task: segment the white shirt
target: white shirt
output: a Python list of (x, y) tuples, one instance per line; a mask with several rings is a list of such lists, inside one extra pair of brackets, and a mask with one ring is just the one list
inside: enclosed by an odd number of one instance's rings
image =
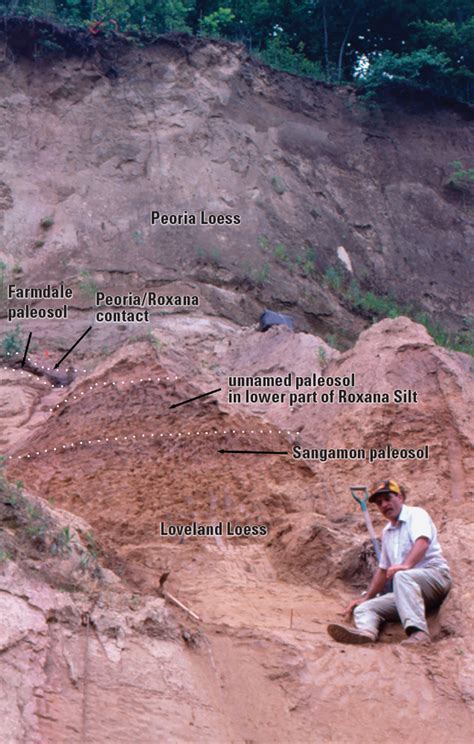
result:
[(404, 504), (398, 517), (397, 523), (394, 525), (390, 522), (384, 527), (382, 537), (382, 552), (379, 564), (380, 569), (386, 569), (393, 565), (402, 564), (416, 541), (420, 537), (425, 537), (431, 540), (424, 556), (413, 568), (423, 568), (428, 567), (449, 569), (447, 563), (442, 554), (441, 548), (437, 538), (437, 530), (429, 515), (423, 508), (408, 506)]

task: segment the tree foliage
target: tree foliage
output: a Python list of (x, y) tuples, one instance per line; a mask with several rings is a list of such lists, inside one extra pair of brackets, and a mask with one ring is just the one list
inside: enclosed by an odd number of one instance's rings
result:
[(322, 67), (320, 63), (309, 59), (305, 56), (303, 42), (300, 42), (296, 50), (293, 50), (289, 44), (284, 42), (279, 35), (269, 41), (260, 56), (265, 63), (280, 70), (310, 77), (320, 80), (324, 80), (324, 75)]
[(433, 89), (444, 92), (449, 85), (451, 77), (454, 72), (447, 55), (443, 52), (439, 52), (432, 46), (426, 48), (399, 55), (386, 51), (374, 58), (364, 78), (364, 86), (367, 92), (372, 94), (382, 87), (398, 85), (421, 89)]
[[(268, 63), (289, 71), (317, 77), (336, 83), (354, 80), (354, 73), (359, 69), (358, 84), (373, 94), (393, 84), (422, 87), (469, 102), (473, 99), (474, 53), (474, 19), (472, 0), (0, 0), (0, 9), (3, 15), (20, 14), (45, 17), (69, 24), (89, 25), (102, 21), (104, 29), (115, 29), (123, 33), (131, 31), (152, 35), (173, 31), (187, 31), (194, 34), (221, 36), (241, 41)], [(361, 59), (365, 64), (366, 75), (360, 74)]]
[(216, 36), (225, 34), (230, 28), (232, 23), (235, 19), (235, 16), (231, 9), (227, 7), (219, 7), (217, 10), (200, 19), (199, 24), (199, 30), (202, 35), (209, 36)]

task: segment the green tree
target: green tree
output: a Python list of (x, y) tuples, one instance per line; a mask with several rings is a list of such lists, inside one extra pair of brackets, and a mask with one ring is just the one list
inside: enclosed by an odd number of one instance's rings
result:
[(391, 81), (423, 87), (467, 101), (472, 101), (474, 68), (474, 20), (472, 0), (159, 0), (18, 0), (0, 0), (0, 11), (7, 16), (12, 13), (55, 18), (67, 23), (84, 24), (96, 20), (106, 21), (104, 28), (110, 28), (114, 20), (122, 31), (130, 30), (152, 34), (178, 30), (201, 34), (224, 35), (229, 38), (243, 40), (251, 50), (261, 53), (268, 62), (283, 69), (309, 74), (320, 69), (311, 65), (321, 65), (327, 82), (341, 82), (353, 79), (358, 60), (364, 59), (369, 66), (370, 75), (368, 81), (373, 91), (380, 90)]
[(212, 36), (224, 35), (226, 31), (230, 29), (231, 25), (235, 18), (235, 15), (229, 7), (219, 7), (217, 10), (207, 15), (199, 21), (199, 31), (201, 35)]
[(94, 9), (94, 15), (97, 19), (105, 21), (115, 21), (122, 30), (125, 30), (130, 25), (131, 19), (131, 9), (132, 5), (130, 0), (97, 0)]
[(140, 0), (141, 5), (135, 13), (136, 23), (140, 25), (140, 17), (142, 20), (142, 26), (153, 33), (164, 33), (172, 31), (185, 31), (190, 32), (191, 28), (188, 21), (189, 15), (194, 6), (193, 0), (165, 0), (157, 5), (156, 0)]
[(432, 88), (439, 91), (444, 90), (446, 83), (453, 71), (448, 57), (443, 52), (439, 52), (433, 46), (402, 55), (398, 55), (386, 50), (373, 60), (362, 84), (369, 96), (379, 89), (401, 84), (407, 86), (420, 89)]

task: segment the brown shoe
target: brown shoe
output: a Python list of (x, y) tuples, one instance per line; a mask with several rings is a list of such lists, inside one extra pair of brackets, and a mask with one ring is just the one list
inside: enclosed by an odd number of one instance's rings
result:
[(413, 633), (406, 639), (401, 642), (401, 645), (428, 645), (432, 643), (431, 638), (429, 634), (420, 630)]
[(360, 630), (353, 627), (335, 623), (328, 625), (327, 630), (330, 636), (335, 640), (342, 643), (357, 644), (364, 644), (376, 642), (376, 637), (369, 631)]

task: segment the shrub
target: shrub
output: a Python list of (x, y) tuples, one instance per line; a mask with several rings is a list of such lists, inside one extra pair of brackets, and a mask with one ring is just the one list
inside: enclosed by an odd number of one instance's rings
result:
[(308, 247), (305, 252), (305, 256), (302, 265), (303, 272), (307, 275), (309, 275), (316, 272), (316, 253), (313, 247)]
[(46, 216), (41, 219), (40, 224), (41, 228), (45, 229), (49, 229), (54, 224), (54, 220), (52, 216)]
[(23, 349), (24, 345), (19, 325), (17, 325), (15, 329), (7, 333), (3, 338), (1, 344), (1, 350), (2, 356), (13, 356), (19, 354)]
[(80, 291), (89, 296), (94, 297), (98, 289), (98, 285), (94, 280), (90, 272), (86, 270), (81, 270), (79, 276), (80, 280), (79, 287)]
[(271, 180), (271, 183), (274, 190), (278, 195), (283, 195), (285, 192), (286, 188), (284, 183), (282, 179), (277, 176), (273, 176)]
[(381, 296), (369, 291), (360, 295), (358, 306), (362, 309), (381, 317), (394, 318), (407, 313), (402, 307), (398, 305), (394, 299), (389, 296)]
[(143, 245), (145, 241), (144, 239), (143, 232), (140, 230), (135, 230), (132, 234), (132, 235), (134, 242), (138, 245)]
[(444, 328), (439, 322), (434, 319), (426, 312), (420, 312), (414, 315), (414, 320), (424, 326), (437, 345), (456, 351), (464, 352), (474, 357), (474, 335), (473, 330), (470, 324), (462, 331), (457, 333), (451, 333)]
[(84, 536), (86, 543), (86, 545), (88, 552), (93, 559), (97, 559), (99, 552), (99, 547), (93, 534), (92, 531), (87, 531)]
[(154, 332), (150, 331), (148, 335), (148, 339), (152, 344), (154, 347), (157, 353), (159, 353), (165, 348), (166, 344), (157, 336), (156, 336)]
[(279, 243), (278, 242), (274, 248), (274, 254), (277, 261), (284, 262), (288, 262), (289, 260), (289, 256), (284, 245), (285, 244)]
[(461, 161), (456, 160), (450, 164), (454, 171), (450, 175), (448, 182), (449, 185), (462, 189), (467, 187), (474, 182), (474, 168), (464, 169)]
[(261, 268), (252, 272), (252, 278), (257, 286), (263, 287), (268, 280), (270, 275), (270, 271), (268, 263), (265, 263)]
[(301, 41), (295, 50), (290, 47), (280, 36), (278, 36), (268, 42), (265, 50), (261, 52), (259, 56), (262, 61), (275, 69), (309, 77), (319, 80), (324, 80), (324, 74), (320, 63), (308, 59), (304, 53), (304, 45)]
[(336, 267), (330, 266), (326, 270), (324, 274), (324, 278), (328, 286), (336, 292), (339, 292), (342, 288), (342, 275)]
[(474, 356), (474, 325), (470, 318), (466, 318), (464, 323), (465, 328), (457, 333), (451, 333), (426, 312), (415, 312), (412, 306), (400, 306), (395, 299), (387, 295), (382, 296), (370, 291), (362, 292), (356, 280), (352, 280), (347, 292), (347, 296), (355, 308), (364, 310), (374, 315), (377, 319), (388, 318), (394, 318), (404, 315), (423, 325), (431, 336), (437, 345), (456, 351), (460, 351)]
[(59, 531), (54, 538), (50, 546), (50, 552), (54, 555), (62, 555), (70, 553), (72, 549), (71, 546), (72, 534), (69, 526), (66, 526)]
[(31, 502), (22, 493), (23, 484), (18, 480), (15, 485), (9, 483), (5, 477), (3, 470), (5, 462), (5, 458), (3, 456), (0, 460), (0, 492), (3, 503), (6, 503), (13, 508), (13, 516), (8, 516), (15, 524), (17, 530), (38, 548), (44, 548), (46, 543), (46, 536), (49, 523), (48, 517), (41, 507)]
[(257, 239), (257, 242), (260, 248), (265, 252), (268, 250), (269, 244), (269, 238), (264, 235), (259, 235)]

